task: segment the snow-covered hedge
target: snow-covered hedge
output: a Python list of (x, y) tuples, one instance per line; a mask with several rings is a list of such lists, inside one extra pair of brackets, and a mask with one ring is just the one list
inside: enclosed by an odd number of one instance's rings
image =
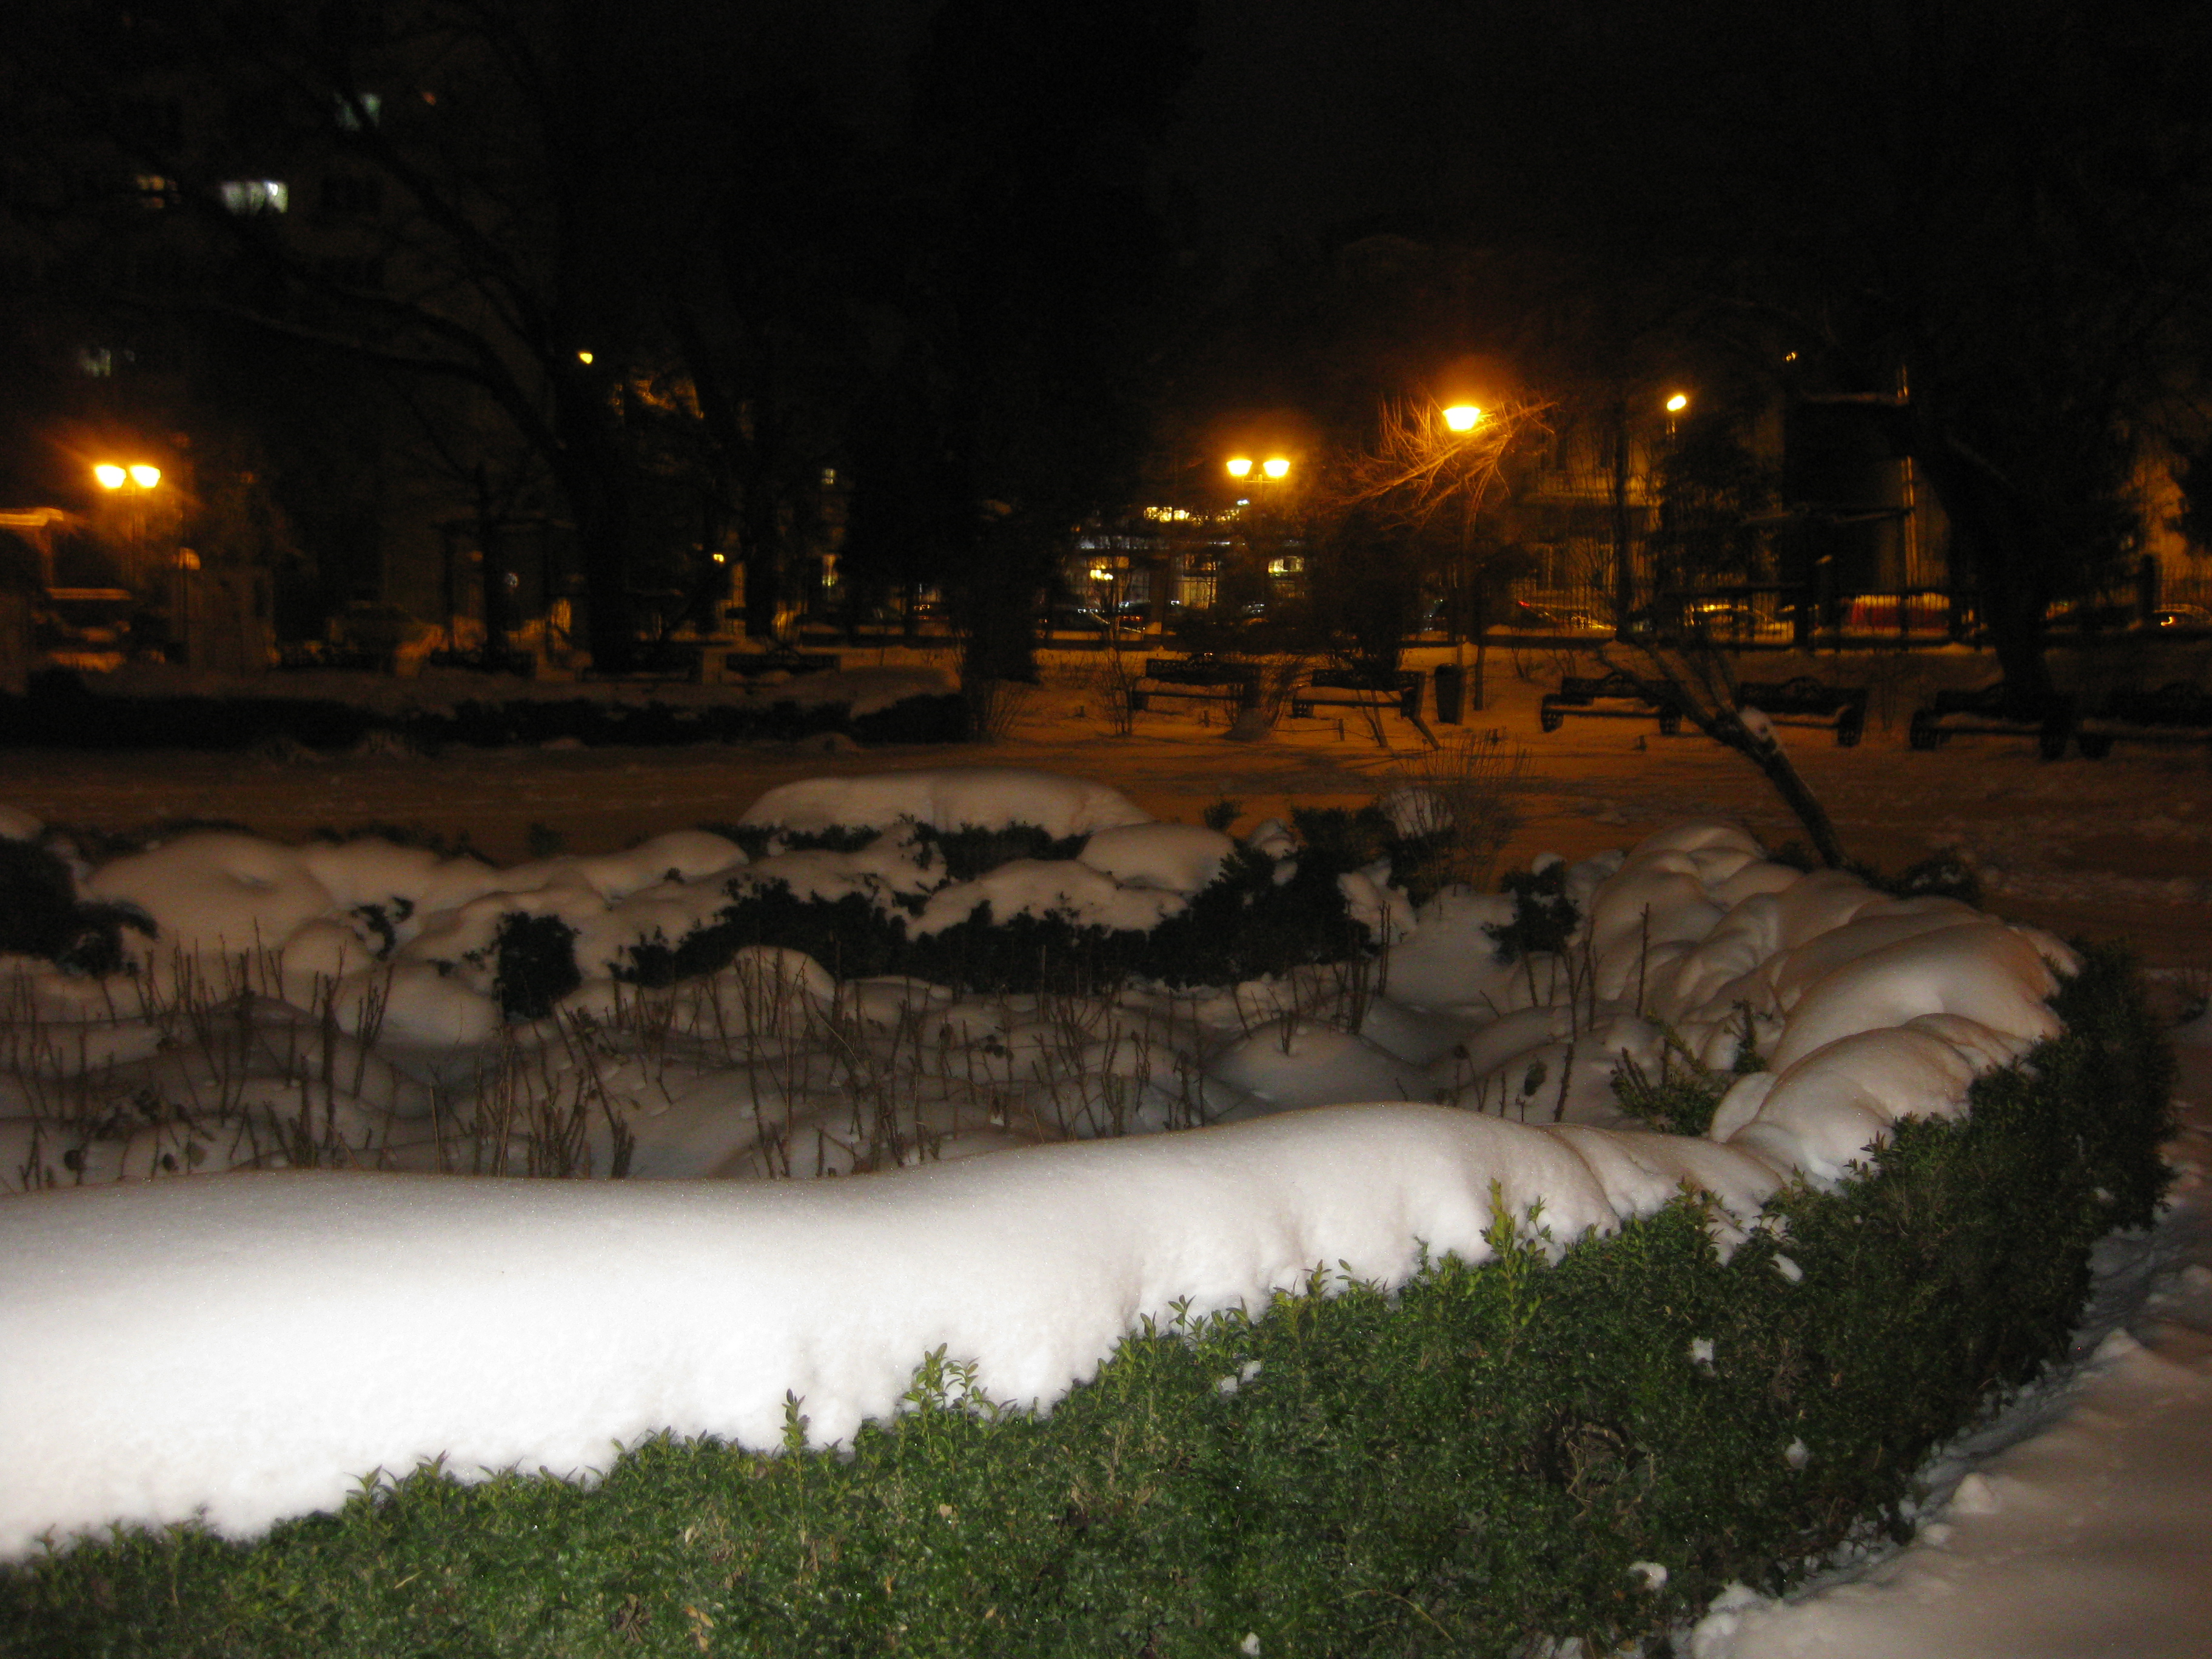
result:
[[(766, 1655), (867, 1650), (896, 1632), (901, 1651), (928, 1653), (1528, 1652), (1536, 1636), (1583, 1635), (1595, 1651), (1691, 1615), (1731, 1579), (1777, 1589), (1790, 1571), (1903, 1503), (1908, 1472), (1988, 1394), (2063, 1349), (2099, 1233), (2148, 1218), (2160, 1185), (2155, 1146), (2165, 1095), (2154, 1032), (2111, 963), (2095, 961), (2060, 995), (2069, 1032), (1976, 1085), (1970, 1117), (1900, 1125), (1870, 1171), (1826, 1190), (1787, 1188), (1732, 1254), (1714, 1249), (1711, 1205), (1693, 1195), (1562, 1250), (1498, 1205), (1474, 1256), (1420, 1264), (1394, 1291), (1328, 1276), (1211, 1321), (1171, 1308), (1043, 1416), (1000, 1410), (947, 1351), (924, 1359), (893, 1417), (864, 1425), (839, 1453), (805, 1453), (817, 1399), (788, 1401), (776, 1453), (654, 1437), (612, 1462), (595, 1485), (477, 1478), (462, 1461), (354, 1494), (339, 1514), (287, 1523), (251, 1552), (194, 1531), (125, 1536), (0, 1573), (0, 1623), (26, 1632), (26, 1653), (223, 1651), (369, 1654), (485, 1647), (561, 1655), (626, 1646)], [(457, 1379), (497, 1411), (605, 1376), (605, 1338), (644, 1344), (615, 1368), (634, 1374), (706, 1341), (746, 1267), (711, 1278), (700, 1299), (659, 1293), (697, 1257), (702, 1229), (675, 1189), (585, 1229), (557, 1225), (569, 1200), (617, 1189), (545, 1182), (502, 1187), (520, 1249), (436, 1205), (424, 1224), (301, 1207), (295, 1219), (338, 1218), (369, 1259), (331, 1286), (313, 1278), (352, 1255), (248, 1235), (245, 1261), (174, 1233), (176, 1302), (134, 1301), (127, 1314), (171, 1353), (245, 1339), (222, 1370), (235, 1381), (274, 1364), (301, 1386), (253, 1394), (262, 1415), (139, 1425), (142, 1409), (176, 1381), (137, 1354), (112, 1428), (159, 1470), (183, 1434), (216, 1463), (248, 1455), (258, 1434), (354, 1412), (393, 1415), (393, 1390), (427, 1382), (447, 1321), (451, 1289), (552, 1249), (555, 1261), (514, 1287), (544, 1322), (501, 1325), (519, 1343)], [(1351, 1183), (1388, 1171), (1350, 1111), (1300, 1115), (1212, 1141), (1248, 1150), (1254, 1182), (1289, 1173), (1282, 1134), (1304, 1118), (1326, 1125), (1307, 1150), (1352, 1158)], [(1033, 1286), (1034, 1217), (1016, 1216), (1005, 1249), (930, 1260), (974, 1279), (921, 1286), (938, 1309)], [(807, 1329), (866, 1346), (870, 1279), (826, 1255), (804, 1266), (830, 1302), (799, 1310)], [(198, 1300), (208, 1281), (243, 1271), (277, 1296), (225, 1325)], [(848, 1231), (816, 1235), (823, 1249), (856, 1241), (862, 1182), (749, 1190), (843, 1195)], [(1170, 1193), (1190, 1204), (1237, 1195), (1219, 1169), (1183, 1169)], [(1190, 1135), (1082, 1149), (1074, 1164), (1206, 1139)], [(323, 1341), (356, 1359), (321, 1376), (300, 1371), (301, 1350)], [(378, 1279), (356, 1323), (313, 1312)], [(252, 1178), (273, 1216), (307, 1177)], [(1189, 1218), (1156, 1203), (1143, 1212), (1172, 1241)], [(613, 1301), (643, 1296), (646, 1316), (615, 1328)], [(198, 1194), (223, 1183), (177, 1182), (131, 1193)], [(781, 1351), (818, 1366), (827, 1352), (801, 1341)]]
[[(1698, 824), (1565, 873), (1585, 925), (1559, 954), (1500, 959), (1515, 902), (1449, 889), (1412, 914), (1373, 872), (1362, 894), (1389, 957), (1317, 1024), (1302, 981), (1123, 997), (1131, 1028), (1074, 1051), (1127, 1085), (1117, 1130), (1170, 1127), (1167, 1075), (1194, 1067), (1181, 1097), (1206, 1128), (1097, 1141), (1045, 1123), (1020, 1079), (1066, 1011), (1002, 1002), (995, 1013), (908, 984), (858, 988), (847, 1033), (955, 1030), (1003, 1059), (992, 1123), (938, 1153), (1078, 1138), (904, 1169), (839, 1182), (512, 1182), (339, 1170), (60, 1188), (1, 1200), (0, 1547), (21, 1553), (40, 1533), (201, 1516), (232, 1534), (337, 1503), (370, 1470), (605, 1468), (611, 1448), (665, 1429), (754, 1449), (860, 1443), (860, 1474), (819, 1477), (880, 1522), (915, 1436), (946, 1435), (1012, 1484), (988, 1501), (946, 1465), (947, 1507), (992, 1502), (1010, 1559), (1144, 1553), (1138, 1475), (1093, 1467), (1115, 1414), (1172, 1424), (1152, 1450), (1200, 1553), (1133, 1589), (1176, 1631), (1248, 1619), (1303, 1648), (1347, 1640), (1315, 1587), (1267, 1591), (1276, 1553), (1382, 1575), (1352, 1628), (1447, 1615), (1506, 1559), (1534, 1628), (1626, 1628), (1663, 1607), (1610, 1559), (1633, 1544), (1690, 1587), (1833, 1541), (1991, 1382), (2024, 1375), (2064, 1332), (2094, 1234), (2148, 1212), (2162, 1096), (2114, 975), (2094, 976), (2085, 1030), (2066, 1034), (2047, 1000), (2078, 963), (2057, 943), (1941, 900), (1889, 900), (1850, 878), (1773, 865), (1737, 830)], [(391, 848), (367, 860), (225, 842), (216, 857), (160, 849), (92, 874), (92, 892), (145, 908), (166, 939), (229, 938), (241, 904), (285, 960), (374, 902), (391, 928), (466, 930), (539, 892), (591, 890), (601, 915), (693, 915), (685, 891), (744, 856), (710, 836), (501, 876)], [(1032, 779), (1000, 781), (994, 811), (1095, 843), (1103, 902), (1188, 903), (1224, 854), (1114, 800)], [(588, 1059), (609, 1125), (676, 1118), (692, 1165), (764, 1137), (764, 1054), (718, 1092), (674, 1070), (622, 1079), (636, 1046)], [(1656, 1133), (1624, 1113), (1608, 1083), (1623, 1056), (1656, 1069), (1673, 1054), (1717, 1097), (1706, 1136)], [(439, 1079), (421, 1019), (348, 1053), (397, 1102)], [(1018, 1415), (991, 1427), (908, 1390), (931, 1353)], [(957, 1596), (981, 1600), (981, 1573), (1030, 1634), (1073, 1613), (1058, 1589), (992, 1577), (977, 1557)], [(1023, 903), (1076, 905), (1082, 879), (1022, 872)], [(1403, 1530), (1387, 1569), (1344, 1558), (1367, 1524)], [(847, 996), (813, 964), (777, 981), (786, 998)], [(1533, 1566), (1510, 1534), (1534, 1527), (1565, 1568)], [(828, 879), (866, 883), (841, 853), (800, 853)], [(858, 1607), (816, 1555), (809, 1595)], [(317, 1066), (330, 1084), (336, 1005), (325, 992)], [(89, 994), (33, 973), (24, 996)], [(482, 1043), (496, 1021), (470, 1019), (448, 1041)], [(310, 1115), (337, 1097), (295, 1077)], [(470, 994), (465, 952), (438, 980)]]

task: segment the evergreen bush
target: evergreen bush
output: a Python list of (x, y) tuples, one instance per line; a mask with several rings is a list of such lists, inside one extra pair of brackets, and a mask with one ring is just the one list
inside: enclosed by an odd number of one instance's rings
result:
[(1904, 1532), (1912, 1472), (1930, 1449), (2063, 1351), (2087, 1290), (2089, 1249), (2109, 1229), (2147, 1225), (2160, 1197), (2172, 1061), (2124, 958), (2094, 952), (2056, 998), (2065, 1032), (1973, 1086), (1969, 1117), (1911, 1122), (1837, 1188), (1788, 1188), (1726, 1260), (1716, 1250), (1710, 1201), (1693, 1193), (1612, 1236), (1571, 1241), (1550, 1266), (1540, 1215), (1493, 1214), (1492, 1261), (1436, 1260), (1392, 1295), (1326, 1273), (1265, 1309), (1145, 1328), (1047, 1416), (985, 1401), (953, 1358), (923, 1356), (903, 1413), (829, 1453), (803, 1449), (804, 1401), (791, 1401), (787, 1448), (774, 1455), (662, 1437), (628, 1449), (593, 1486), (512, 1473), (467, 1486), (437, 1468), (371, 1481), (338, 1513), (293, 1520), (249, 1546), (185, 1527), (86, 1543), (0, 1573), (0, 1638), (9, 1654), (1023, 1655), (1528, 1654), (1538, 1638), (1580, 1637), (1599, 1651), (1693, 1618), (1732, 1579), (1776, 1591), (1840, 1544)]

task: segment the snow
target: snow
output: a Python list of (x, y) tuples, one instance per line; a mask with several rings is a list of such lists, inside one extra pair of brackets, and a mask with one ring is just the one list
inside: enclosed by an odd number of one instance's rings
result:
[[(495, 866), (370, 839), (291, 848), (228, 831), (194, 831), (93, 872), (88, 891), (144, 908), (161, 933), (137, 950), (145, 994), (131, 1001), (12, 963), (17, 1003), (116, 1087), (198, 1088), (238, 1109), (196, 1134), (169, 1126), (87, 1143), (86, 1184), (0, 1200), (0, 1553), (113, 1520), (208, 1519), (235, 1536), (341, 1499), (360, 1475), (444, 1453), (453, 1468), (600, 1468), (618, 1444), (660, 1428), (779, 1444), (786, 1390), (799, 1394), (817, 1444), (894, 1407), (921, 1355), (943, 1344), (996, 1396), (1050, 1404), (1144, 1315), (1254, 1304), (1324, 1261), (1395, 1284), (1424, 1244), (1481, 1260), (1493, 1178), (1515, 1211), (1540, 1198), (1553, 1246), (1663, 1206), (1689, 1180), (1741, 1226), (1784, 1179), (1834, 1180), (1902, 1117), (1957, 1112), (1968, 1081), (2047, 1033), (2056, 942), (1943, 900), (1889, 900), (1846, 876), (1790, 870), (1733, 825), (1687, 823), (1567, 869), (1589, 926), (1568, 957), (1500, 963), (1486, 929), (1511, 921), (1511, 900), (1448, 889), (1414, 914), (1378, 869), (1346, 883), (1347, 898), (1398, 937), (1372, 985), (1319, 970), (1188, 994), (1133, 988), (1109, 1006), (966, 996), (908, 981), (842, 981), (797, 952), (757, 951), (657, 1001), (610, 976), (635, 943), (677, 940), (752, 882), (920, 906), (924, 927), (991, 907), (1147, 927), (1214, 878), (1236, 842), (1218, 832), (1153, 822), (1118, 790), (1042, 773), (968, 769), (802, 781), (765, 794), (745, 822), (795, 831), (860, 823), (887, 832), (859, 853), (786, 852), (751, 863), (724, 837), (684, 831), (614, 854)], [(2212, 1488), (2212, 1266), (2195, 1185), (2138, 1252), (2148, 1309), (2034, 1402), (2042, 1434), (1940, 1472), (1918, 1543), (1789, 1604), (1738, 1595), (1683, 1638), (1709, 1659), (1838, 1653), (2186, 1652), (2212, 1617), (2203, 1553), (2182, 1524)], [(592, 1168), (605, 1173), (622, 1124), (634, 1181), (520, 1181), (270, 1168), (220, 1181), (141, 1177), (273, 1158), (271, 1131), (309, 1107), (331, 1138), (395, 1170), (435, 1169), (430, 1102), (493, 1103), (519, 1067), (582, 1103)], [(1663, 1023), (1717, 1067), (1749, 1037), (1765, 1066), (1734, 1084), (1705, 1140), (1655, 1134), (1621, 1118), (1607, 1084), (1617, 1055), (1656, 1063)], [(502, 1027), (483, 948), (514, 911), (568, 921), (586, 980), (550, 1021)], [(1086, 840), (1076, 860), (1029, 860), (954, 884), (905, 828), (1020, 823)], [(0, 1090), (0, 1169), (52, 1153), (58, 1081), (16, 1057)], [(236, 1002), (231, 1060), (182, 1046), (195, 980)], [(888, 1057), (944, 1034), (968, 1070), (887, 1073)], [(886, 1101), (911, 1117), (885, 1164), (856, 1131)], [(1246, 844), (1280, 860), (1296, 846), (1268, 822)], [(33, 815), (0, 806), (0, 834), (39, 835)], [(872, 1168), (832, 1182), (746, 1179)]]
[(1770, 1600), (1737, 1585), (1676, 1646), (1698, 1659), (2197, 1659), (2212, 1633), (2212, 1557), (2203, 1531), (2212, 1480), (2212, 1193), (2206, 1182), (2212, 1118), (2212, 1018), (2179, 1034), (2189, 1087), (2181, 1138), (2168, 1153), (2180, 1172), (2174, 1197), (2153, 1231), (2108, 1238), (2097, 1252), (2098, 1290), (2070, 1365), (2031, 1389), (2008, 1411), (1933, 1458), (1919, 1478), (1935, 1493), (1909, 1546), (1844, 1564), (1787, 1600)]
[[(602, 1468), (614, 1446), (665, 1426), (767, 1448), (779, 1443), (787, 1390), (801, 1396), (814, 1443), (834, 1443), (896, 1405), (921, 1356), (941, 1346), (978, 1362), (978, 1383), (997, 1399), (1049, 1403), (1094, 1370), (1124, 1332), (1187, 1297), (1199, 1311), (1262, 1304), (1323, 1262), (1388, 1285), (1406, 1279), (1427, 1247), (1484, 1261), (1494, 1182), (1515, 1215), (1540, 1200), (1557, 1241), (1656, 1208), (1676, 1190), (1663, 1146), (1594, 1163), (1564, 1133), (1424, 1105), (1297, 1112), (1221, 1128), (1003, 1153), (852, 1181), (758, 1183), (515, 1182), (308, 1171), (55, 1189), (0, 1205), (8, 1344), (0, 1359), (0, 1456), (11, 1476), (0, 1498), (0, 1549), (21, 1554), (41, 1530), (206, 1516), (222, 1532), (250, 1535), (283, 1516), (336, 1504), (367, 1470), (404, 1470), (442, 1450), (455, 1470)], [(1771, 1190), (1778, 1175), (1738, 1156), (1744, 1191)]]
[(810, 779), (783, 786), (763, 795), (744, 815), (744, 823), (804, 832), (851, 826), (886, 828), (904, 817), (940, 830), (969, 827), (1001, 829), (1015, 824), (1031, 824), (1058, 838), (1146, 823), (1148, 816), (1111, 787), (1048, 773), (1008, 769), (963, 768), (858, 777)]
[(1079, 855), (1079, 861), (1126, 886), (1152, 887), (1176, 893), (1191, 894), (1212, 883), (1237, 845), (1227, 834), (1206, 828), (1175, 823), (1146, 823), (1100, 830), (1089, 836)]

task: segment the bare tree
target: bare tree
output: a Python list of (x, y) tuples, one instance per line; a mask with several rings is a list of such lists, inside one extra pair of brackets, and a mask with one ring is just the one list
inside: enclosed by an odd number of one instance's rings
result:
[[(1398, 556), (1415, 578), (1442, 580), (1455, 645), (1471, 639), (1475, 647), (1472, 704), (1482, 707), (1491, 598), (1504, 580), (1516, 573), (1506, 555), (1510, 540), (1498, 532), (1496, 510), (1510, 500), (1510, 463), (1518, 447), (1545, 429), (1550, 403), (1522, 397), (1494, 409), (1463, 405), (1449, 410), (1401, 399), (1384, 404), (1373, 441), (1326, 470), (1323, 486), (1325, 511), (1364, 516), (1395, 532)], [(1382, 572), (1358, 573), (1370, 580)]]

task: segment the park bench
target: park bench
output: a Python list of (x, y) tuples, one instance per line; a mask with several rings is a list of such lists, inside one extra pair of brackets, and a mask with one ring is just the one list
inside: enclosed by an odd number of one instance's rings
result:
[(1784, 681), (1745, 681), (1739, 683), (1735, 699), (1736, 708), (1757, 708), (1776, 725), (1832, 726), (1838, 747), (1856, 746), (1863, 737), (1869, 691), (1864, 686), (1832, 686), (1809, 676), (1798, 676)]
[(1291, 693), (1291, 714), (1296, 718), (1310, 718), (1317, 706), (1339, 706), (1375, 710), (1395, 708), (1401, 716), (1412, 721), (1419, 720), (1424, 693), (1424, 676), (1417, 671), (1398, 671), (1381, 674), (1358, 668), (1318, 669), (1303, 678)]
[(1616, 670), (1602, 677), (1564, 676), (1559, 690), (1544, 695), (1539, 704), (1540, 727), (1547, 732), (1558, 732), (1568, 714), (1616, 718), (1638, 718), (1656, 714), (1662, 735), (1673, 735), (1679, 731), (1682, 717), (1680, 706), (1662, 689), (1655, 697), (1626, 672)]
[(2190, 682), (2172, 682), (2153, 691), (2115, 691), (2094, 714), (2085, 718), (2075, 734), (2081, 755), (2092, 760), (2105, 758), (2116, 740), (2185, 742), (2194, 737), (2212, 738), (2212, 693)]
[(1908, 727), (1908, 742), (1914, 750), (1932, 750), (1960, 734), (2034, 736), (2042, 759), (2060, 759), (2075, 726), (2075, 709), (2072, 698), (2059, 695), (2043, 701), (2020, 696), (2001, 681), (1975, 690), (1938, 690), (1931, 702), (1915, 711)]
[(1257, 682), (1254, 671), (1248, 666), (1203, 657), (1148, 657), (1139, 682), (1128, 690), (1131, 711), (1145, 711), (1152, 699), (1163, 697), (1225, 702), (1240, 709), (1252, 707), (1257, 702)]

